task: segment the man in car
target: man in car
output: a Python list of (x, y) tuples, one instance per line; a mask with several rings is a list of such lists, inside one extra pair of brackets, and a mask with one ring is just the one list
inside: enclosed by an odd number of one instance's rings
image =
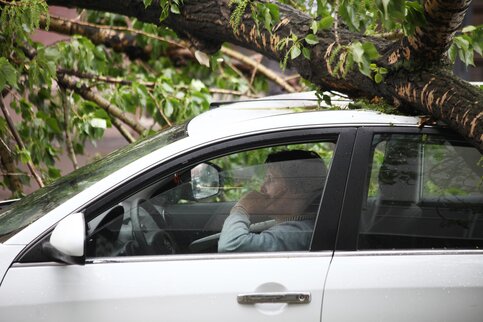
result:
[[(259, 191), (252, 191), (243, 196), (233, 208), (224, 223), (218, 245), (218, 252), (289, 251), (308, 250), (309, 248), (315, 220), (316, 212), (324, 184), (327, 171), (325, 164), (315, 152), (298, 150), (288, 150), (274, 153), (269, 155), (266, 161), (267, 168), (264, 181)], [(260, 232), (253, 231), (250, 226), (252, 222), (257, 222), (257, 216), (268, 216), (274, 219), (272, 227)]]

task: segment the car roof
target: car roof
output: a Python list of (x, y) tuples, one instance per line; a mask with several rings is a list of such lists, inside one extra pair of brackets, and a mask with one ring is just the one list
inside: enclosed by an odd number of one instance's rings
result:
[(337, 126), (367, 126), (371, 125), (408, 126), (418, 126), (420, 121), (419, 117), (385, 114), (381, 112), (368, 110), (354, 110), (348, 109), (350, 100), (336, 96), (331, 100), (336, 107), (329, 108), (318, 105), (318, 99), (314, 92), (303, 92), (305, 93), (288, 94), (273, 96), (252, 100), (224, 103), (215, 103), (213, 108), (207, 112), (201, 114), (190, 121), (187, 126), (188, 136), (227, 135), (238, 133), (256, 132), (282, 128), (322, 126), (330, 127)]

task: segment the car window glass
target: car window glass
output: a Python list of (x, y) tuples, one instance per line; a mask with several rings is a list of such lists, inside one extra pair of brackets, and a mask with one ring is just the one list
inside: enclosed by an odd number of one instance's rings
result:
[(210, 253), (225, 252), (290, 251), (305, 251), (309, 249), (318, 208), (327, 175), (335, 149), (335, 141), (268, 147), (225, 155), (198, 164), (194, 164), (183, 170), (170, 175), (138, 192), (88, 221), (87, 257), (93, 257)]
[(483, 244), (483, 164), (480, 152), (475, 148), (455, 139), (449, 139), (436, 135), (421, 135), (387, 134), (374, 136), (372, 147), (372, 160), (366, 186), (366, 195), (359, 227), (358, 249), (474, 248), (481, 248)]

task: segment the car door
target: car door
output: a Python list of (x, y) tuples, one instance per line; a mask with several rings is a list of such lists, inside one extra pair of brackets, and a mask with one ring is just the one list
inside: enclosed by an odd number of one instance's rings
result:
[[(192, 152), (159, 168), (145, 173), (126, 185), (95, 201), (84, 210), (87, 229), (86, 247), (87, 259), (84, 265), (70, 265), (54, 263), (42, 256), (42, 240), (32, 245), (9, 269), (0, 288), (0, 321), (30, 321), (35, 320), (58, 321), (160, 321), (292, 321), (297, 320), (320, 321), (324, 283), (332, 256), (341, 201), (355, 133), (354, 129), (334, 130), (313, 129), (269, 134), (225, 142)], [(325, 174), (310, 174), (322, 180), (323, 190), (315, 202), (315, 234), (305, 249), (289, 251), (257, 251), (222, 253), (216, 251), (217, 236), (235, 200), (251, 189), (255, 189), (264, 175), (256, 167), (263, 165), (267, 155), (278, 150), (310, 150), (320, 156), (329, 171)], [(200, 165), (223, 169), (224, 191), (213, 196), (199, 199), (193, 198), (193, 191), (187, 194), (185, 189), (193, 184), (187, 176)], [(136, 239), (141, 233), (143, 242)]]
[(432, 129), (366, 129), (359, 130), (334, 258), (330, 268), (325, 288), (322, 321), (481, 321), (483, 314), (481, 303), (483, 296), (483, 201), (481, 152), (449, 133)]

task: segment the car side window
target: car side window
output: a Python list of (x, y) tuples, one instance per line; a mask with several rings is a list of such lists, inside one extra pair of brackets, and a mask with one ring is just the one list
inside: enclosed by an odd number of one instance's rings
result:
[(448, 139), (439, 135), (383, 134), (374, 136), (372, 147), (372, 161), (366, 185), (366, 197), (363, 207), (359, 228), (358, 249), (454, 249), (465, 248), (474, 249), (483, 247), (483, 163), (481, 154), (476, 148), (456, 139)]
[(225, 155), (192, 165), (144, 188), (88, 221), (87, 257), (96, 257), (233, 252), (282, 251), (309, 251), (316, 215), (336, 145), (335, 139), (325, 141), (267, 147)]

